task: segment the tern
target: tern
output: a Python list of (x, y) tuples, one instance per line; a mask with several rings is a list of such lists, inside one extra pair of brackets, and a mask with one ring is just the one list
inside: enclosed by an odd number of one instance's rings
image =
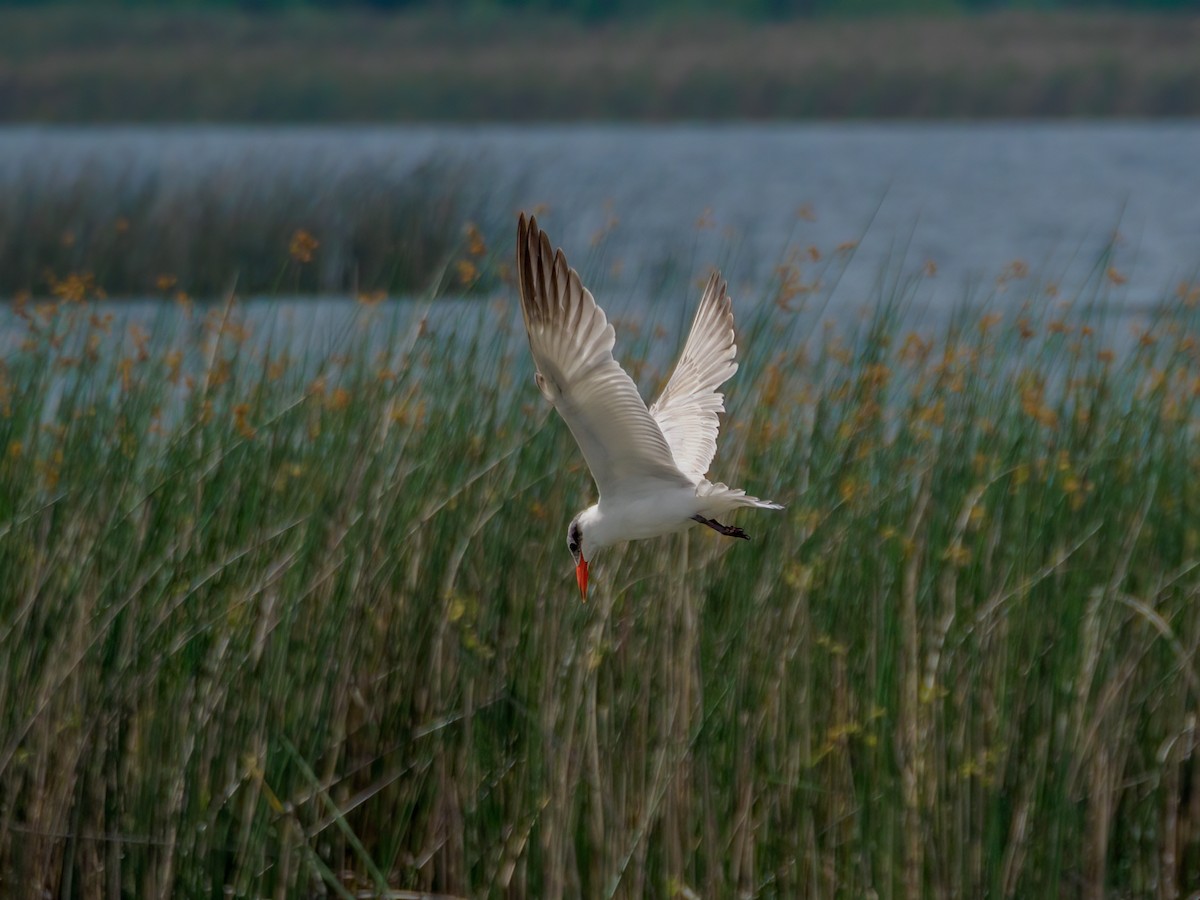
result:
[(579, 445), (599, 492), (598, 502), (576, 515), (569, 524), (566, 543), (574, 559), (581, 598), (587, 600), (589, 554), (620, 542), (656, 537), (703, 524), (726, 536), (750, 540), (743, 529), (723, 524), (717, 519), (742, 506), (778, 510), (784, 507), (706, 478), (716, 447), (724, 396), (717, 389), (737, 371), (732, 307), (725, 282), (716, 271), (710, 276), (679, 361), (657, 400), (648, 409), (632, 379), (614, 358), (615, 330), (560, 249), (554, 250), (533, 216), (519, 215), (516, 258), (522, 312), (541, 393), (558, 411)]

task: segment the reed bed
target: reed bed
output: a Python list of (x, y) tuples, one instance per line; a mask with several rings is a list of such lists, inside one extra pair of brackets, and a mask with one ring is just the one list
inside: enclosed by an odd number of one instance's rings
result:
[(461, 241), (462, 221), (483, 219), (489, 198), (483, 184), (486, 166), (438, 154), (403, 170), (380, 166), (364, 171), (327, 171), (325, 167), (250, 156), (204, 167), (168, 159), (122, 165), (106, 159), (85, 159), (67, 174), (38, 164), (8, 171), (0, 181), (0, 292), (39, 295), (51, 292), (62, 272), (87, 273), (112, 296), (140, 297), (184, 289), (198, 296), (214, 296), (233, 289), (248, 293), (412, 292), (426, 290), (444, 275), (444, 262)]
[[(238, 303), (184, 309), (153, 327), (110, 320), (87, 292), (14, 308), (0, 381), (0, 875), (4, 892), (66, 896), (663, 896), (1173, 896), (1200, 882), (1200, 763), (1197, 734), (1200, 561), (1198, 290), (1186, 284), (1137, 325), (1072, 305), (1021, 267), (1006, 269), (998, 297), (971, 312), (912, 324), (922, 283), (891, 284), (864, 317), (825, 325), (815, 250), (755, 296), (738, 296), (743, 367), (728, 389), (731, 410), (715, 475), (787, 504), (787, 512), (740, 518), (754, 541), (730, 542), (704, 530), (599, 554), (589, 604), (579, 604), (564, 543), (565, 524), (593, 490), (570, 436), (537, 395), (508, 287), (482, 312), (484, 327), (455, 330), (369, 304), (332, 352), (298, 359), (256, 334)], [(620, 328), (642, 385), (661, 383), (659, 339), (649, 324)], [(1092, 299), (1118, 288), (1116, 270), (1098, 274)]]

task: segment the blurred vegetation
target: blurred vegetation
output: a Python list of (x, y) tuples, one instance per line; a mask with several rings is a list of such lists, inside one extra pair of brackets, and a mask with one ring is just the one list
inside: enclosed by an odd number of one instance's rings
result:
[(184, 293), (202, 297), (218, 296), (233, 288), (245, 293), (411, 293), (434, 288), (446, 278), (465, 290), (482, 287), (478, 280), (450, 270), (451, 255), (472, 238), (463, 232), (463, 221), (489, 223), (487, 208), (497, 200), (484, 186), (486, 166), (476, 161), (471, 167), (439, 155), (402, 174), (362, 169), (310, 178), (283, 166), (247, 173), (243, 160), (185, 179), (165, 171), (113, 171), (113, 164), (85, 163), (68, 177), (22, 178), (18, 172), (0, 195), (0, 291), (31, 296), (55, 294), (70, 275), (83, 276), (113, 295), (136, 296)]
[(630, 13), (597, 21), (550, 6), (509, 8), (482, 2), (465, 6), (416, 4), (400, 8), (286, 6), (268, 16), (232, 5), (62, 6), (0, 7), (0, 121), (48, 122), (213, 121), (230, 122), (540, 120), (621, 119), (625, 120), (892, 117), (1168, 116), (1200, 115), (1200, 17), (1152, 11), (1030, 10), (995, 6), (974, 16), (927, 12), (902, 15), (775, 17), (717, 9), (689, 14)]
[[(92, 5), (113, 8), (239, 9), (254, 12), (306, 9), (341, 10), (354, 7), (386, 11), (438, 10), (479, 15), (507, 11), (538, 12), (596, 18), (719, 14), (761, 18), (822, 15), (964, 13), (1003, 10), (1066, 10), (1103, 8), (1113, 10), (1194, 10), (1194, 0), (1105, 0), (1099, 4), (1083, 0), (352, 0), (348, 3), (341, 0), (102, 0)], [(78, 5), (79, 0), (0, 0), (0, 6), (39, 7)]]
[[(164, 307), (152, 321), (116, 317), (81, 279), (44, 304), (17, 300), (5, 311), (0, 386), (0, 873), (0, 886), (51, 897), (411, 896), (388, 891), (434, 891), (457, 896), (585, 896), (1174, 897), (1200, 882), (1200, 518), (1200, 286), (1179, 284), (1144, 318), (1112, 321), (1102, 311), (1123, 289), (1116, 259), (1084, 284), (1056, 286), (1014, 261), (982, 306), (925, 326), (901, 315), (936, 271), (902, 282), (882, 273), (867, 316), (826, 322), (832, 287), (854, 248), (797, 248), (772, 283), (738, 299), (740, 355), (715, 476), (789, 504), (786, 512), (738, 517), (755, 540), (733, 543), (704, 530), (597, 554), (591, 603), (579, 604), (562, 530), (593, 490), (570, 435), (537, 394), (510, 287), (453, 325), (366, 297), (340, 340), (301, 350), (237, 305)], [(620, 345), (644, 385), (659, 382), (654, 323), (622, 322)], [(484, 247), (466, 261), (495, 266)]]

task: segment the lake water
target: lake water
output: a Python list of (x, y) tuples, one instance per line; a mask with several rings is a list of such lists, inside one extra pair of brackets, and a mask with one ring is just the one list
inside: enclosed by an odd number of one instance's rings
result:
[[(674, 267), (689, 281), (714, 262), (723, 268), (740, 295), (764, 296), (764, 285), (791, 248), (816, 247), (826, 253), (846, 241), (860, 242), (833, 299), (837, 305), (869, 303), (882, 276), (898, 277), (937, 265), (921, 300), (936, 309), (988, 292), (997, 274), (1015, 259), (1068, 288), (1113, 264), (1128, 281), (1112, 297), (1115, 304), (1136, 307), (1151, 303), (1200, 270), (1200, 122), (1048, 123), (1011, 122), (980, 124), (625, 125), (426, 127), (248, 128), (217, 126), (98, 128), (0, 127), (0, 187), (71, 177), (84, 166), (108, 166), (117, 178), (208, 179), (230, 190), (230, 172), (250, 183), (264, 171), (292, 172), (298, 190), (316, 190), (333, 176), (355, 171), (403, 173), (435, 155), (465, 160), (478, 167), (500, 223), (522, 208), (543, 207), (542, 223), (577, 266), (627, 302), (646, 303), (663, 283), (662, 267)], [(593, 239), (616, 217), (601, 250), (593, 250)], [(1106, 255), (1116, 232), (1115, 256)]]

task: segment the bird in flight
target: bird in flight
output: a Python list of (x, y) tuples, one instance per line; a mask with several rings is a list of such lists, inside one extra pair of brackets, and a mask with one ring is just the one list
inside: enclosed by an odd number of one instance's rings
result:
[(534, 218), (519, 214), (516, 258), (522, 311), (541, 393), (555, 406), (578, 443), (597, 486), (600, 500), (572, 518), (566, 536), (574, 560), (581, 597), (586, 601), (589, 560), (597, 550), (624, 541), (649, 538), (683, 530), (699, 522), (728, 537), (750, 539), (743, 530), (717, 520), (740, 506), (782, 510), (781, 506), (705, 478), (714, 455), (724, 397), (717, 389), (737, 371), (732, 309), (725, 283), (716, 272), (710, 277), (679, 361), (658, 399), (648, 409), (631, 378), (613, 357), (615, 330), (560, 250), (554, 250)]

